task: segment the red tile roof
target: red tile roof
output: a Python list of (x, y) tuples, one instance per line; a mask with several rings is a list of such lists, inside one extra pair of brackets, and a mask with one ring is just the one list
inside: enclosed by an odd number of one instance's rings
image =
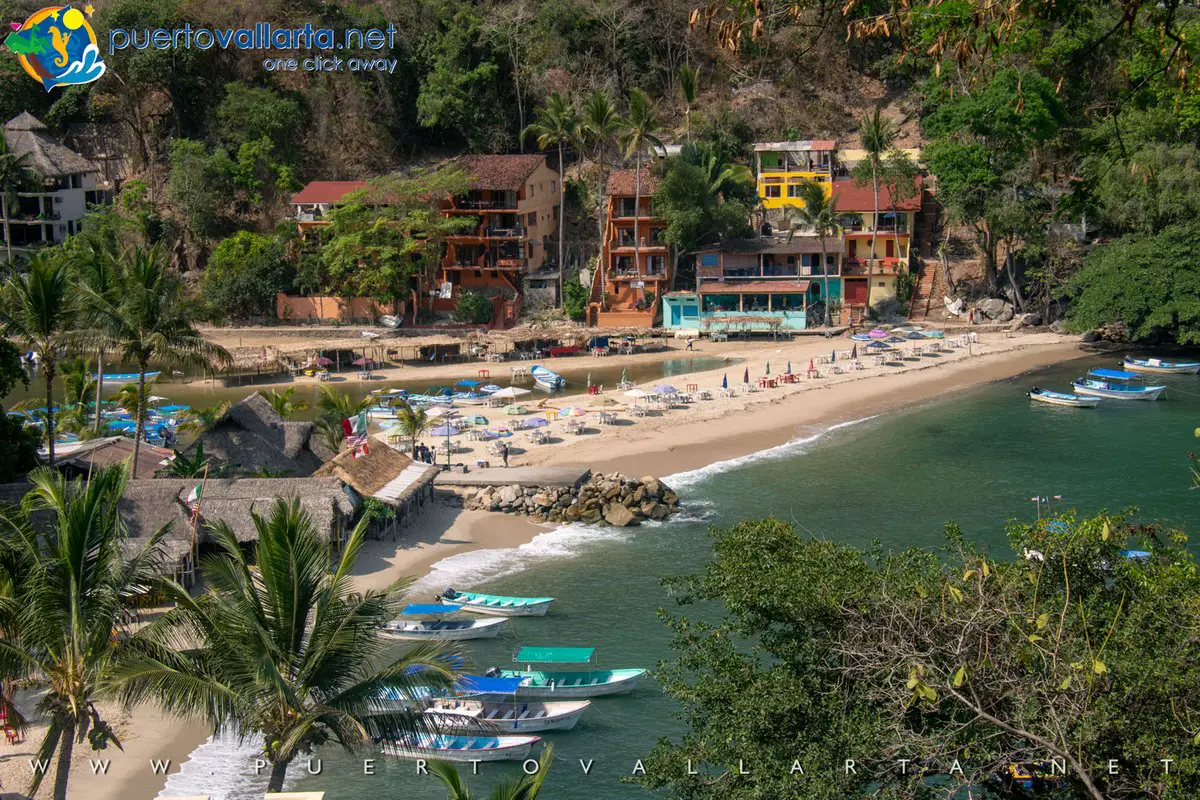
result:
[(291, 204), (334, 204), (342, 202), (346, 196), (367, 186), (366, 181), (312, 181), (300, 191), (292, 196)]
[(705, 282), (700, 289), (701, 294), (761, 293), (802, 293), (807, 291), (811, 281), (763, 280), (765, 281), (731, 282)]
[[(858, 186), (851, 180), (839, 180), (832, 183), (832, 194), (836, 210), (840, 212), (874, 212), (874, 197), (871, 185)], [(914, 183), (918, 190), (916, 194), (900, 202), (897, 206), (898, 210), (911, 211), (919, 210), (921, 205), (921, 180), (918, 176)], [(879, 212), (890, 211), (892, 207), (889, 193), (886, 187), (879, 186)]]
[(458, 158), (455, 163), (466, 173), (472, 189), (519, 190), (535, 169), (546, 161), (543, 155), (469, 155)]
[[(636, 193), (636, 170), (630, 169), (614, 170), (609, 176), (607, 190), (608, 196), (634, 197)], [(643, 167), (641, 171), (641, 196), (650, 197), (657, 190), (659, 183), (657, 176), (653, 175), (648, 168)]]

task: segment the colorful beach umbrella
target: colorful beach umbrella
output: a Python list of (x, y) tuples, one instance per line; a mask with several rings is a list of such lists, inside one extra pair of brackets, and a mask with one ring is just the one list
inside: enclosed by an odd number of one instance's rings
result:
[(446, 425), (440, 425), (429, 431), (430, 435), (437, 436), (456, 436), (460, 434), (460, 430), (454, 426)]
[(662, 394), (673, 394), (679, 392), (676, 388), (670, 385), (663, 384), (659, 384), (654, 387), (656, 392)]
[(889, 334), (885, 331), (879, 328), (875, 328), (868, 332), (868, 336), (872, 339), (883, 339), (887, 338)]
[(352, 362), (352, 365), (362, 367), (375, 366), (376, 362), (372, 359), (366, 357), (362, 357), (357, 359)]
[(568, 406), (558, 411), (559, 417), (581, 417), (586, 415), (586, 410), (572, 406)]
[(319, 356), (310, 360), (309, 364), (315, 366), (328, 366), (334, 364), (333, 360), (323, 356)]
[(518, 422), (519, 426), (525, 429), (533, 429), (547, 426), (551, 423), (543, 417), (534, 417)]
[(868, 349), (879, 350), (888, 350), (892, 349), (891, 346), (881, 341), (874, 341), (866, 346)]

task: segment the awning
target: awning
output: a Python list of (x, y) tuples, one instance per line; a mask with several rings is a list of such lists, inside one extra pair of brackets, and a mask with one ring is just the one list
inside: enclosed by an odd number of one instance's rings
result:
[(570, 647), (533, 647), (527, 646), (521, 648), (514, 657), (515, 662), (566, 663), (582, 663), (590, 661), (596, 648)]
[(406, 467), (395, 477), (372, 495), (373, 498), (390, 503), (398, 503), (422, 485), (431, 481), (438, 471), (436, 467), (428, 465), (414, 463)]
[(401, 613), (408, 616), (414, 616), (437, 615), (453, 613), (460, 611), (462, 607), (458, 605), (434, 604), (410, 604), (403, 609)]
[(810, 285), (811, 281), (756, 281), (740, 283), (726, 283), (706, 282), (699, 288), (699, 293), (703, 295), (722, 294), (794, 294), (805, 293)]
[(471, 675), (460, 675), (453, 688), (460, 694), (514, 694), (522, 682), (523, 678), (500, 678)]

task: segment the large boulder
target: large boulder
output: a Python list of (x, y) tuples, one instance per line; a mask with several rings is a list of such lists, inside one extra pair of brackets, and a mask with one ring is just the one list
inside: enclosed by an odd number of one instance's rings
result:
[(1014, 312), (1012, 307), (1006, 307), (999, 315), (994, 318), (996, 322), (1010, 322), (1014, 317)]
[(1011, 306), (1006, 300), (998, 298), (987, 298), (976, 303), (976, 307), (986, 316), (990, 319), (997, 320), (1007, 311), (1008, 317), (1011, 320), (1012, 312)]
[(501, 503), (510, 505), (516, 502), (522, 495), (520, 487), (509, 485), (501, 487), (497, 493), (497, 498)]
[(640, 483), (650, 495), (657, 496), (661, 493), (663, 487), (659, 481), (652, 476), (648, 475), (641, 478)]
[(616, 527), (626, 527), (636, 522), (636, 516), (630, 509), (623, 505), (617, 503), (613, 503), (606, 506), (603, 517), (606, 522)]

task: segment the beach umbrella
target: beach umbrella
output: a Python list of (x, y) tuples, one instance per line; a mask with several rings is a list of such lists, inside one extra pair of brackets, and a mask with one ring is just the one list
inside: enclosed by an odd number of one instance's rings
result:
[(723, 389), (728, 389), (727, 373), (723, 375), (721, 387)]
[(475, 415), (470, 415), (463, 418), (464, 423), (478, 426), (487, 425), (488, 421), (486, 417), (477, 414)]
[(310, 360), (309, 364), (313, 366), (329, 366), (335, 363), (333, 360), (323, 356), (319, 356)]
[(592, 381), (590, 371), (587, 373), (586, 380), (586, 385), (589, 389), (592, 385)]
[(644, 390), (636, 388), (625, 391), (624, 394), (625, 396), (637, 399), (642, 398), (647, 396), (649, 394)]
[(504, 399), (515, 399), (518, 397), (531, 394), (531, 390), (515, 387), (507, 387), (491, 394), (492, 397)]
[(892, 349), (891, 346), (881, 341), (874, 341), (867, 345), (867, 349), (878, 350), (888, 350)]
[(375, 366), (376, 362), (372, 359), (366, 357), (362, 357), (357, 359), (352, 362), (352, 365), (362, 367)]
[(887, 338), (889, 334), (885, 331), (879, 328), (875, 328), (868, 332), (867, 336), (873, 339), (883, 339)]
[(449, 398), (453, 396), (455, 392), (451, 388), (447, 387), (442, 389), (442, 393), (444, 397)]
[(770, 368), (770, 364), (768, 360), (765, 365), (765, 370), (764, 374), (769, 375), (771, 371)]
[(856, 360), (858, 356), (857, 345), (858, 344), (854, 344), (852, 348), (851, 358)]
[(527, 429), (533, 429), (548, 426), (551, 422), (543, 417), (533, 417), (519, 422), (520, 427)]
[(791, 373), (792, 375), (792, 366), (789, 358), (787, 363), (786, 370), (786, 374), (790, 375)]
[(904, 338), (897, 336), (891, 336), (884, 340), (886, 343), (893, 344), (902, 344), (906, 341)]
[(468, 388), (473, 388), (482, 385), (480, 381), (472, 380), (468, 379), (464, 379), (456, 382), (455, 386), (460, 386)]
[(449, 425), (440, 425), (429, 431), (430, 435), (437, 436), (445, 436), (447, 437), (459, 435), (461, 431), (456, 427)]
[(831, 363), (837, 362), (836, 361), (836, 350), (832, 350), (831, 353)]
[(586, 415), (587, 411), (581, 408), (572, 406), (568, 406), (559, 410), (559, 417), (581, 417)]
[(909, 332), (906, 337), (907, 339), (918, 340), (928, 338), (925, 334), (919, 331), (914, 330)]
[(746, 368), (744, 374), (743, 382), (746, 384), (749, 384), (750, 380), (748, 369), (749, 368)]
[(676, 388), (670, 385), (660, 384), (654, 387), (655, 391), (660, 394), (673, 394), (679, 392)]
[(810, 358), (810, 363), (808, 369), (809, 373), (811, 373), (815, 370), (815, 366), (814, 359)]
[(620, 378), (620, 383), (627, 383), (627, 369), (623, 367)]
[(527, 413), (527, 409), (523, 406), (518, 404), (511, 404), (504, 407), (503, 412), (509, 415), (519, 415)]

